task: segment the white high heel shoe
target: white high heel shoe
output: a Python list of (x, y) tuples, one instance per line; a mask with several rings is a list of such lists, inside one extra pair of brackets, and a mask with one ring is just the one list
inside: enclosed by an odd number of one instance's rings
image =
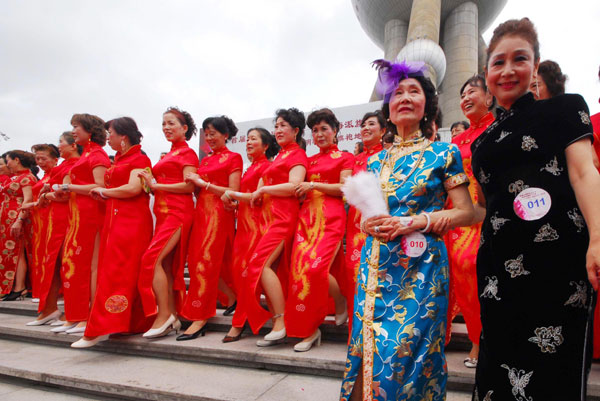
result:
[(155, 329), (151, 329), (144, 333), (143, 336), (145, 338), (156, 338), (168, 335), (174, 328), (178, 332), (181, 327), (181, 321), (177, 320), (175, 316), (171, 314), (165, 323), (160, 327)]
[(62, 314), (62, 312), (58, 310), (55, 311), (44, 318), (35, 320), (30, 322), (26, 323), (26, 326), (40, 326), (52, 322), (57, 319), (59, 319)]
[(73, 348), (80, 348), (78, 349), (92, 347), (100, 342), (108, 340), (109, 336), (110, 335), (102, 335), (104, 336), (99, 336), (92, 340), (86, 340), (82, 338), (75, 342), (71, 344), (72, 349)]
[(75, 327), (76, 327), (76, 323), (68, 325), (62, 325), (51, 329), (50, 331), (54, 333), (58, 333), (65, 332)]
[(66, 334), (83, 334), (85, 331), (87, 325), (83, 325), (85, 326), (78, 327), (76, 326), (70, 329), (65, 331)]
[(344, 324), (348, 319), (348, 312), (347, 303), (345, 299), (344, 301), (345, 307), (343, 312), (342, 313), (338, 315), (337, 313), (335, 316), (335, 322), (336, 326), (340, 326)]
[(319, 329), (317, 329), (316, 334), (313, 334), (312, 338), (306, 339), (309, 341), (304, 341), (297, 343), (294, 347), (294, 351), (299, 352), (305, 352), (310, 350), (315, 342), (316, 342), (319, 347), (321, 343), (321, 333)]

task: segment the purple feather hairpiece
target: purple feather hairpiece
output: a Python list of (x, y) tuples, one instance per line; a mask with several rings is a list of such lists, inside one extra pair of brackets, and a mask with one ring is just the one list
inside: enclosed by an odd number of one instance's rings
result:
[(376, 85), (376, 91), (384, 97), (384, 103), (388, 103), (392, 93), (397, 87), (401, 80), (418, 76), (425, 76), (425, 71), (427, 71), (427, 66), (425, 62), (405, 61), (398, 63), (382, 59), (378, 59), (372, 63), (378, 71), (378, 79)]

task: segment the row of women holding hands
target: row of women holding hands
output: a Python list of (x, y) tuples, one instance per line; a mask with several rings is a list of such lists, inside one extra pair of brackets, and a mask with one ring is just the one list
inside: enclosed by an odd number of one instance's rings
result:
[[(351, 154), (339, 151), (334, 141), (340, 124), (330, 109), (317, 110), (307, 118), (320, 152), (308, 159), (301, 145), (305, 122), (304, 114), (294, 108), (277, 111), (274, 137), (261, 127), (248, 132), (247, 151), (252, 164), (242, 177), (242, 156), (227, 150), (226, 141), (238, 133), (232, 121), (224, 116), (205, 119), (203, 126), (211, 153), (200, 162), (186, 142), (197, 130), (189, 113), (171, 107), (163, 114), (163, 131), (172, 148), (153, 168), (140, 147), (141, 136), (134, 121), (126, 117), (104, 122), (97, 117), (85, 114), (72, 116), (73, 133), (62, 134), (60, 150), (65, 160), (42, 180), (47, 184), (31, 202), (24, 202), (20, 214), (48, 210), (41, 263), (34, 266), (40, 315), (31, 325), (55, 322), (54, 332), (85, 333), (73, 347), (90, 347), (112, 333), (145, 331), (144, 337), (159, 337), (181, 328), (178, 315), (193, 322), (177, 340), (192, 339), (205, 333), (207, 320), (215, 314), (219, 289), (224, 303), (231, 305), (237, 296), (238, 301), (232, 328), (223, 341), (238, 341), (246, 321), (255, 333), (271, 318), (274, 329), (257, 345), (268, 346), (290, 336), (306, 339), (294, 348), (305, 352), (321, 338), (318, 328), (327, 314), (335, 311), (337, 324), (344, 324), (352, 307), (355, 272), (364, 235), (359, 230), (360, 219), (351, 211), (346, 265), (341, 244), (346, 228), (346, 215), (341, 190), (344, 178), (366, 167), (366, 158), (380, 149), (384, 123), (381, 114), (368, 113), (362, 128), (367, 151), (355, 160)], [(118, 152), (113, 167), (103, 149), (107, 129), (109, 145)], [(65, 321), (55, 320), (61, 315), (56, 306), (61, 286), (65, 301)], [(153, 192), (156, 223), (153, 233), (147, 192)], [(191, 282), (187, 294), (183, 274), (186, 259)], [(260, 292), (266, 294), (270, 312), (260, 305)], [(79, 158), (77, 146), (84, 148)], [(280, 149), (276, 160), (269, 161)], [(193, 197), (196, 191), (195, 213)]]

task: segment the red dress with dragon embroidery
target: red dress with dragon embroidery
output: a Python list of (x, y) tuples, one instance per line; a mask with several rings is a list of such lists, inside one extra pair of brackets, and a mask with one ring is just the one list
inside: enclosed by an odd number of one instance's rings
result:
[[(85, 336), (92, 337), (113, 333), (126, 332), (136, 333), (146, 331), (151, 327), (152, 321), (144, 315), (137, 287), (142, 256), (146, 250), (152, 238), (152, 218), (149, 207), (149, 196), (143, 191), (132, 198), (110, 198), (106, 200), (106, 214), (103, 227), (98, 272), (97, 289), (85, 331)], [(124, 154), (117, 153), (114, 164), (105, 174), (106, 188), (115, 188), (128, 184), (132, 170), (151, 168), (150, 158), (141, 153), (141, 145), (134, 145)]]
[[(43, 258), (40, 266), (38, 279), (39, 287), (38, 295), (40, 300), (38, 306), (38, 312), (42, 312), (45, 307), (47, 297), (49, 293), (56, 269), (57, 263), (62, 254), (64, 244), (68, 227), (69, 206), (67, 202), (53, 201), (48, 207), (48, 223), (45, 238)], [(79, 159), (79, 157), (73, 157), (64, 161), (52, 170), (48, 182), (50, 186), (63, 184), (64, 178)]]
[[(89, 196), (70, 193), (68, 229), (65, 241), (62, 262), (62, 273), (65, 313), (66, 320), (72, 322), (86, 321), (89, 315), (91, 291), (91, 267), (96, 238), (101, 233), (105, 206), (104, 202), (96, 201)], [(97, 167), (110, 168), (110, 161), (107, 154), (100, 145), (90, 141), (85, 147), (82, 156), (72, 167), (69, 173), (71, 183), (75, 185), (89, 185), (95, 182), (93, 169)]]
[[(192, 224), (194, 203), (192, 193), (175, 193), (157, 190), (155, 192), (154, 213), (156, 217), (155, 233), (149, 246), (142, 258), (139, 281), (138, 285), (145, 315), (149, 316), (157, 314), (157, 305), (152, 285), (154, 276), (154, 271), (158, 258), (170, 239), (177, 230), (181, 230), (180, 240), (174, 251), (172, 266), (173, 286), (177, 311), (180, 312), (184, 301), (186, 288), (184, 278), (184, 272), (189, 236)], [(152, 174), (159, 184), (172, 184), (184, 182), (183, 171), (184, 167), (189, 166), (198, 167), (198, 157), (185, 141), (181, 141), (172, 144), (171, 151), (152, 168)]]
[[(344, 257), (342, 244), (346, 223), (346, 213), (342, 197), (332, 196), (316, 190), (307, 191), (306, 199), (302, 202), (295, 234), (291, 262), (288, 292), (284, 317), (287, 336), (306, 338), (313, 334), (322, 323), (327, 315), (329, 302), (329, 277), (330, 273), (340, 281), (343, 271)], [(308, 159), (307, 181), (331, 184), (339, 184), (341, 171), (353, 169), (354, 159), (352, 154), (340, 151), (335, 144), (326, 150), (322, 150)]]
[[(234, 252), (232, 268), (235, 282), (236, 294), (238, 294), (238, 302), (232, 322), (232, 326), (240, 328), (244, 326), (247, 319), (247, 306), (245, 300), (251, 297), (260, 297), (260, 291), (253, 291), (250, 284), (246, 280), (248, 276), (248, 264), (258, 242), (264, 233), (265, 223), (265, 216), (262, 208), (256, 207), (252, 208), (248, 202), (240, 202), (238, 207), (237, 216), (237, 228), (233, 245)], [(241, 179), (240, 192), (245, 193), (252, 193), (257, 189), (260, 179), (264, 172), (271, 164), (263, 154), (261, 158), (254, 160)]]
[(30, 228), (29, 222), (24, 222), (21, 236), (17, 238), (11, 235), (11, 228), (17, 219), (18, 215), (18, 210), (23, 202), (23, 187), (32, 186), (36, 183), (36, 179), (28, 169), (14, 175), (10, 179), (4, 186), (2, 191), (0, 225), (0, 294), (7, 294), (11, 292), (21, 252), (24, 246), (26, 246), (25, 239)]
[[(190, 242), (195, 245), (190, 247), (188, 258), (188, 267), (190, 274), (190, 285), (184, 306), (181, 315), (187, 319), (195, 321), (205, 320), (215, 315), (218, 290), (218, 280), (221, 275), (230, 287), (234, 287), (231, 272), (231, 265), (232, 247), (235, 231), (235, 217), (233, 212), (225, 209), (220, 197), (203, 188), (198, 193)], [(218, 186), (229, 187), (229, 177), (233, 172), (243, 170), (243, 161), (241, 155), (230, 151), (224, 147), (208, 155), (201, 161), (198, 173), (203, 180)]]
[[(257, 334), (261, 327), (272, 317), (271, 313), (263, 308), (258, 299), (254, 294), (258, 287), (263, 268), (269, 258), (283, 242), (284, 246), (277, 265), (277, 274), (281, 282), (282, 287), (285, 293), (287, 289), (288, 266), (291, 255), (292, 239), (296, 228), (299, 209), (299, 201), (295, 196), (285, 197), (278, 197), (265, 194), (262, 200), (262, 207), (265, 218), (264, 234), (256, 246), (248, 265), (248, 274), (246, 282), (250, 289), (250, 296), (244, 299), (247, 306), (247, 315), (250, 326), (254, 334)], [(296, 166), (308, 167), (308, 160), (305, 152), (296, 142), (285, 144), (272, 164), (265, 170), (262, 177), (263, 183), (266, 186), (288, 183), (290, 170)]]
[[(468, 336), (472, 343), (478, 344), (481, 332), (480, 307), (477, 287), (476, 262), (480, 239), (481, 222), (472, 226), (458, 227), (448, 232), (444, 238), (448, 252), (450, 279), (450, 284), (446, 340), (446, 344), (450, 341), (452, 321), (460, 310), (467, 326)], [(461, 154), (464, 170), (469, 178), (468, 189), (473, 203), (477, 202), (476, 180), (471, 165), (471, 145), (487, 128), (495, 120), (491, 111), (478, 121), (470, 121), (471, 125), (468, 129), (453, 138), (452, 142), (458, 146)], [(451, 207), (450, 200), (447, 207)]]
[[(40, 279), (41, 275), (42, 263), (44, 257), (47, 228), (49, 219), (49, 208), (44, 205), (44, 207), (35, 207), (31, 209), (31, 219), (32, 223), (31, 244), (28, 255), (30, 262), (30, 276), (32, 287), (32, 294), (34, 298), (39, 298)], [(41, 179), (32, 186), (33, 198), (34, 202), (38, 201), (40, 193), (45, 184), (49, 182), (51, 175), (51, 171), (45, 173), (42, 179)]]

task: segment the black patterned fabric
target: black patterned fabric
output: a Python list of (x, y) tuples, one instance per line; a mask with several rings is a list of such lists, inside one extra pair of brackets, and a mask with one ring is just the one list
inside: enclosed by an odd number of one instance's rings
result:
[[(570, 144), (593, 135), (587, 105), (580, 95), (565, 95), (537, 102), (529, 92), (515, 102), (510, 109), (499, 114), (498, 118), (472, 145), (473, 156), (472, 160), (473, 172), (483, 190), (486, 201), (486, 217), (483, 224), (477, 263), (478, 286), (481, 305), (482, 333), (474, 399), (490, 401), (567, 401), (585, 400), (585, 390), (591, 359), (591, 323), (594, 300), (593, 290), (588, 281), (585, 267), (586, 253), (589, 241), (588, 232), (569, 180), (565, 151)], [(528, 221), (519, 217), (513, 206), (516, 195), (529, 188), (540, 188), (548, 193), (552, 203), (549, 212), (539, 219)]]

